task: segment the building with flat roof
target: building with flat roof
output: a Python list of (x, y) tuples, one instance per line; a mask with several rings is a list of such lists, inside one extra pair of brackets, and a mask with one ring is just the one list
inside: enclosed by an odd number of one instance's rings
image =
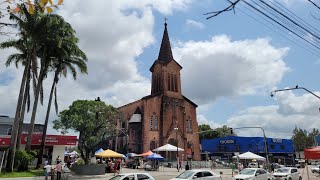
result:
[[(45, 140), (45, 155), (49, 160), (55, 160), (59, 156), (63, 158), (66, 147), (75, 146), (77, 145), (77, 136), (55, 135), (51, 135), (47, 134)], [(7, 151), (9, 146), (10, 146), (12, 126), (13, 126), (14, 118), (10, 118), (9, 116), (0, 116), (0, 154)], [(44, 125), (40, 124), (34, 124), (34, 131), (32, 135), (31, 150), (39, 150), (41, 144)], [(20, 149), (25, 149), (27, 139), (28, 129), (30, 126), (30, 124), (24, 123), (22, 128), (21, 143)]]
[[(218, 159), (226, 161), (231, 161), (233, 156), (241, 154), (249, 151), (264, 157), (266, 157), (265, 145), (263, 137), (245, 137), (233, 136), (224, 137), (213, 139), (206, 139), (201, 141), (202, 151), (202, 157), (204, 158), (207, 153), (211, 159)], [(293, 154), (295, 153), (292, 140), (288, 139), (270, 138), (266, 138), (267, 142), (267, 146), (269, 157), (270, 164), (271, 163), (290, 164), (294, 164), (295, 155)]]

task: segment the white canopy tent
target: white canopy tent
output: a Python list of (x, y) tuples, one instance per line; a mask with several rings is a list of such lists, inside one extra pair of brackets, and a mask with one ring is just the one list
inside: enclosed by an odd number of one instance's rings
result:
[(251, 152), (247, 152), (236, 156), (233, 156), (233, 158), (237, 158), (245, 160), (255, 160), (264, 161), (267, 159), (263, 157), (258, 155)]
[[(166, 144), (166, 145), (159, 147), (153, 150), (154, 151), (177, 151), (177, 147), (173, 145), (169, 144)], [(180, 148), (178, 148), (178, 151), (184, 151), (184, 149)]]

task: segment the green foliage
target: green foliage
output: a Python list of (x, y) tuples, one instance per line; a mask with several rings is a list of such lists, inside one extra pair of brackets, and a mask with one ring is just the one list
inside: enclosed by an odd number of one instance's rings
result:
[(74, 163), (77, 165), (84, 165), (85, 163), (86, 162), (82, 159), (80, 158)]
[(220, 137), (231, 136), (236, 136), (236, 135), (233, 131), (232, 134), (230, 128), (225, 125), (223, 127), (214, 129), (211, 128), (210, 125), (206, 124), (201, 124), (203, 125), (199, 125), (199, 137), (200, 141), (204, 139), (212, 139)]
[(22, 151), (18, 150), (17, 152), (16, 150), (15, 159), (15, 165), (14, 165), (18, 170), (18, 172), (22, 171), (26, 171), (28, 170), (28, 166), (31, 161), (35, 158), (34, 154), (29, 154), (25, 151)]
[(90, 156), (97, 145), (102, 141), (108, 138), (115, 135), (115, 126), (114, 124), (115, 120), (119, 118), (119, 114), (117, 110), (112, 105), (107, 105), (103, 102), (99, 101), (81, 100), (78, 100), (73, 102), (71, 106), (67, 109), (59, 113), (58, 119), (53, 121), (54, 129), (59, 130), (63, 133), (67, 133), (69, 129), (71, 129), (79, 132), (79, 140), (78, 147), (81, 156), (84, 160), (86, 165), (89, 163)]
[(307, 131), (297, 127), (295, 127), (294, 131), (293, 129), (293, 134), (292, 138), (291, 138), (293, 142), (294, 148), (297, 151), (302, 151), (306, 148), (313, 147), (315, 144), (315, 139), (314, 141), (315, 136), (320, 134), (318, 129), (313, 128), (311, 132), (310, 133)]

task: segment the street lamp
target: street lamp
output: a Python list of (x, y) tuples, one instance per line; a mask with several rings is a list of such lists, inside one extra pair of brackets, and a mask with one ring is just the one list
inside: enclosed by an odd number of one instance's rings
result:
[(303, 87), (299, 87), (297, 84), (296, 87), (292, 88), (288, 88), (282, 89), (271, 91), (270, 96), (273, 97), (276, 92), (283, 91), (293, 90), (302, 89), (308, 92), (319, 99), (320, 99), (320, 96), (319, 96), (307, 89)]
[(177, 149), (177, 169), (179, 173), (179, 160), (178, 147), (178, 127), (174, 128), (174, 130), (176, 131), (176, 135)]

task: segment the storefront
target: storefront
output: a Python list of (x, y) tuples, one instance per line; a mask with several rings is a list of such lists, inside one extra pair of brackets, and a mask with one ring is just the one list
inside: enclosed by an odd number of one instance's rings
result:
[[(205, 159), (205, 156), (209, 156), (212, 159), (218, 159), (224, 161), (228, 161), (228, 162), (232, 160), (232, 156), (244, 153), (249, 151), (256, 154), (261, 156), (266, 157), (266, 153), (265, 142), (263, 137), (245, 137), (233, 136), (224, 137), (220, 138), (202, 140), (201, 142), (203, 158), (201, 159)], [(267, 149), (270, 161), (273, 162), (283, 164), (294, 164), (294, 152), (292, 140), (288, 139), (270, 138), (266, 138), (267, 144)]]
[[(77, 145), (77, 136), (56, 135), (46, 135), (45, 144), (45, 157), (46, 157), (50, 160), (54, 161), (57, 157), (63, 158), (66, 147), (75, 146)], [(33, 134), (32, 137), (32, 143), (31, 141), (32, 146), (31, 149), (34, 150), (39, 150), (41, 144), (42, 134)], [(0, 149), (7, 149), (10, 145), (10, 140), (11, 136), (9, 135), (0, 135)], [(20, 149), (25, 149), (26, 142), (27, 138), (27, 134), (22, 134), (21, 141), (21, 145)]]

